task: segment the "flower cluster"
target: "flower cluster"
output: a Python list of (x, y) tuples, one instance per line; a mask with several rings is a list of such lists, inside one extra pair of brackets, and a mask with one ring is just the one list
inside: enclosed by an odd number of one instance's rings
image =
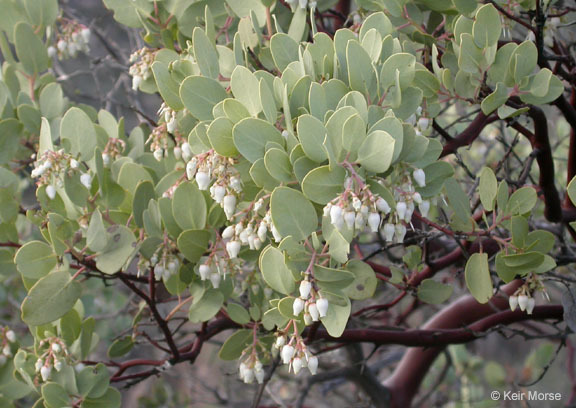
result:
[[(193, 157), (186, 163), (186, 175), (189, 180), (195, 180), (200, 190), (210, 190), (211, 197), (222, 207), (228, 220), (231, 220), (235, 214), (238, 198), (243, 189), (240, 175), (234, 167), (235, 162), (233, 158), (228, 158), (218, 154), (215, 151), (211, 150)], [(185, 153), (184, 143), (182, 150), (183, 158)]]
[(287, 338), (283, 335), (279, 335), (276, 340), (273, 347), (278, 350), (280, 350), (280, 356), (283, 364), (289, 365), (289, 370), (293, 371), (297, 375), (303, 367), (307, 367), (312, 375), (316, 374), (318, 366), (318, 358), (310, 353), (302, 338), (296, 335), (293, 336), (287, 344)]
[(92, 176), (88, 173), (82, 171), (80, 163), (70, 155), (64, 152), (64, 148), (57, 151), (46, 150), (34, 163), (34, 168), (31, 172), (31, 176), (38, 179), (37, 185), (46, 185), (46, 194), (50, 200), (56, 198), (56, 188), (62, 188), (65, 175), (71, 175), (75, 172), (80, 173), (80, 181), (86, 188), (90, 189), (92, 182)]
[(512, 311), (515, 311), (518, 306), (521, 311), (526, 311), (527, 314), (531, 315), (535, 306), (535, 298), (531, 297), (530, 293), (522, 293), (517, 295), (516, 294), (509, 297), (509, 305)]
[(304, 321), (306, 325), (310, 325), (313, 322), (319, 321), (320, 317), (325, 317), (328, 311), (329, 303), (327, 299), (320, 296), (313, 287), (312, 283), (310, 281), (307, 275), (305, 279), (300, 282), (299, 291), (300, 296), (296, 298), (293, 303), (293, 314), (298, 317), (304, 311)]
[(45, 348), (45, 350), (38, 359), (35, 364), (35, 369), (40, 375), (41, 379), (45, 382), (49, 380), (54, 368), (58, 373), (63, 367), (66, 359), (69, 355), (68, 351), (64, 343), (58, 338), (48, 338), (41, 341), (39, 345), (39, 349)]
[(258, 358), (256, 354), (252, 353), (248, 357), (247, 359), (240, 363), (239, 370), (239, 376), (242, 381), (247, 384), (251, 384), (256, 380), (258, 384), (262, 384), (264, 380), (265, 374), (262, 363)]
[(104, 150), (102, 154), (102, 159), (104, 167), (109, 167), (111, 163), (117, 156), (121, 156), (126, 146), (126, 142), (121, 139), (117, 138), (109, 138)]
[(72, 20), (61, 18), (60, 21), (60, 30), (56, 37), (56, 44), (48, 47), (47, 52), (50, 57), (57, 57), (60, 59), (75, 58), (80, 51), (88, 53), (89, 49), (89, 43), (91, 35), (90, 29), (84, 25)]
[(541, 292), (545, 298), (549, 299), (548, 295), (544, 286), (538, 278), (536, 274), (531, 274), (523, 285), (515, 291), (513, 295), (509, 297), (509, 306), (513, 312), (518, 306), (521, 311), (525, 311), (528, 315), (532, 314), (536, 304), (534, 295), (537, 291), (541, 291)]
[(16, 336), (13, 330), (6, 328), (2, 329), (2, 339), (1, 343), (2, 345), (0, 353), (0, 366), (4, 364), (8, 358), (12, 357), (12, 351), (10, 343), (16, 343)]
[(154, 267), (155, 280), (162, 280), (166, 281), (173, 275), (177, 273), (181, 264), (181, 261), (177, 255), (173, 253), (167, 248), (164, 245), (160, 251), (152, 256), (150, 260), (150, 265)]
[(138, 90), (141, 82), (151, 77), (152, 73), (151, 67), (157, 51), (144, 47), (131, 54), (130, 59), (130, 63), (132, 64), (129, 69), (129, 73), (132, 77), (132, 86), (133, 90)]
[(198, 268), (198, 274), (202, 281), (209, 280), (215, 289), (219, 288), (221, 281), (229, 274), (233, 275), (237, 273), (241, 272), (240, 261), (231, 257), (221, 256), (217, 251), (213, 251)]

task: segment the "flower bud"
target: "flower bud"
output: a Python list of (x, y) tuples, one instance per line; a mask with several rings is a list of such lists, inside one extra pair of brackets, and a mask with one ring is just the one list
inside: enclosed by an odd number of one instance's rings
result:
[(275, 346), (276, 348), (280, 348), (284, 346), (286, 341), (286, 338), (283, 336), (278, 336), (275, 342)]
[(234, 176), (230, 178), (230, 185), (234, 191), (239, 192), (243, 191), (242, 190), (242, 187), (241, 180), (237, 177)]
[(428, 128), (429, 127), (430, 119), (426, 117), (420, 117), (418, 120), (418, 126), (422, 131), (426, 131)]
[(142, 76), (138, 75), (134, 75), (132, 79), (132, 89), (135, 91), (137, 91), (143, 79)]
[(167, 131), (170, 133), (174, 133), (174, 131), (176, 128), (177, 123), (175, 118), (171, 118), (167, 123)]
[(91, 187), (92, 182), (92, 178), (90, 174), (86, 173), (85, 173), (80, 176), (80, 180), (83, 185), (88, 189), (92, 188)]
[(308, 312), (305, 312), (303, 318), (304, 316), (304, 322), (307, 327), (313, 323), (313, 320), (311, 316)]
[(52, 185), (48, 185), (46, 188), (46, 194), (50, 200), (53, 200), (56, 196), (56, 191), (54, 186)]
[(241, 243), (239, 241), (233, 240), (235, 241), (228, 241), (226, 245), (226, 249), (231, 259), (235, 259), (238, 255), (241, 247)]
[(525, 311), (528, 305), (528, 297), (524, 295), (520, 295), (519, 297), (518, 295), (518, 304), (521, 311)]
[(67, 43), (63, 40), (59, 40), (57, 44), (57, 47), (60, 52), (64, 52), (67, 48)]
[(518, 305), (518, 297), (516, 296), (510, 296), (509, 299), (509, 304), (511, 311), (515, 311)]
[(221, 281), (221, 276), (219, 273), (215, 272), (210, 274), (210, 280), (212, 284), (215, 289), (218, 289)]
[(293, 306), (293, 313), (295, 316), (299, 316), (302, 311), (303, 311), (305, 304), (304, 300), (300, 298), (296, 298), (294, 301)]
[(281, 358), (284, 364), (288, 364), (292, 358), (294, 354), (295, 350), (292, 346), (288, 345), (284, 345), (281, 351)]
[(108, 167), (110, 163), (110, 155), (107, 153), (103, 153), (102, 156), (103, 165), (104, 167)]
[(198, 171), (195, 176), (195, 179), (200, 190), (207, 190), (210, 183), (210, 176), (204, 171)]
[(163, 151), (164, 150), (159, 148), (155, 150), (154, 150), (153, 154), (154, 158), (158, 161), (161, 161), (164, 153)]
[(9, 330), (6, 333), (6, 338), (9, 342), (14, 343), (16, 340), (16, 336), (14, 332), (15, 331)]
[(319, 312), (316, 303), (309, 303), (308, 308), (308, 312), (310, 315), (313, 321), (315, 322), (319, 320)]
[(362, 203), (358, 197), (354, 196), (352, 201), (352, 205), (355, 210), (358, 211), (361, 209), (362, 205)]
[(422, 217), (426, 218), (428, 216), (430, 208), (430, 203), (428, 200), (424, 200), (418, 206)]
[(384, 225), (384, 230), (385, 240), (388, 242), (392, 242), (394, 237), (395, 232), (395, 228), (394, 224), (388, 223)]
[(416, 169), (413, 173), (413, 177), (417, 184), (421, 187), (425, 187), (426, 185), (426, 179), (425, 172), (421, 169)]
[(300, 295), (303, 299), (307, 299), (309, 297), (312, 287), (311, 282), (307, 280), (303, 280), (300, 282), (299, 291)]
[(42, 379), (44, 382), (48, 381), (48, 380), (50, 377), (52, 369), (51, 366), (47, 366), (45, 365), (41, 367), (40, 372)]
[(181, 145), (182, 150), (182, 157), (185, 161), (189, 161), (192, 158), (193, 152), (192, 152), (190, 144), (187, 142), (186, 142)]
[(38, 372), (39, 372), (44, 364), (43, 360), (39, 358), (36, 362), (35, 365), (35, 371)]
[(417, 192), (414, 192), (412, 196), (413, 202), (418, 203), (416, 204), (420, 204), (422, 203), (422, 199), (421, 195)]
[(54, 363), (54, 367), (57, 372), (60, 372), (63, 367), (63, 364), (61, 360), (56, 360)]
[(385, 200), (381, 197), (379, 197), (376, 201), (376, 207), (378, 210), (379, 211), (385, 214), (386, 214), (390, 213), (391, 209), (389, 205), (386, 200)]
[(60, 353), (62, 350), (60, 345), (56, 343), (53, 343), (51, 346), (52, 351), (55, 353)]
[(369, 214), (368, 219), (368, 223), (369, 227), (372, 232), (377, 232), (379, 228), (380, 222), (380, 216), (377, 212), (373, 212)]
[(215, 185), (214, 187), (213, 185), (213, 193), (212, 197), (217, 203), (221, 203), (224, 198), (226, 194), (226, 190), (224, 186), (219, 185)]
[(318, 363), (318, 358), (315, 356), (311, 356), (308, 360), (308, 368), (311, 374), (314, 375), (317, 373)]
[(526, 307), (526, 310), (527, 314), (531, 315), (535, 306), (535, 300), (533, 297), (529, 297), (528, 300)]
[(325, 317), (327, 314), (329, 304), (328, 300), (324, 298), (321, 298), (317, 300), (316, 304), (318, 311), (320, 317)]
[(73, 169), (77, 169), (79, 166), (79, 162), (77, 160), (73, 159), (71, 159), (70, 162), (70, 167)]
[(10, 357), (12, 354), (12, 352), (10, 347), (7, 343), (3, 348), (2, 350), (2, 354), (7, 357)]
[(232, 219), (233, 216), (235, 212), (236, 206), (236, 196), (229, 194), (230, 195), (226, 195), (223, 199), (223, 208), (225, 213), (228, 220)]
[(53, 46), (49, 46), (47, 50), (48, 56), (51, 58), (53, 58), (57, 56), (57, 51), (55, 47)]
[(180, 160), (182, 157), (182, 151), (181, 147), (177, 146), (173, 148), (173, 151), (174, 157), (178, 160)]

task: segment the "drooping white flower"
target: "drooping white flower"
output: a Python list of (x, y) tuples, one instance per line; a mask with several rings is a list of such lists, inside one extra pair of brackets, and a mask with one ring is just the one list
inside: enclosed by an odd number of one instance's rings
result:
[(308, 359), (308, 368), (311, 374), (314, 375), (317, 373), (318, 363), (318, 358), (315, 356), (310, 356)]
[(233, 240), (235, 241), (229, 241), (226, 245), (226, 249), (231, 259), (235, 259), (238, 255), (241, 247), (241, 243), (239, 241)]
[(388, 223), (387, 222), (384, 226), (384, 230), (385, 240), (388, 242), (392, 242), (394, 238), (395, 231), (395, 227), (394, 224)]
[(199, 266), (199, 271), (198, 269), (201, 279), (203, 281), (209, 278), (211, 271), (210, 267), (208, 265), (204, 264), (203, 264)]
[(12, 354), (10, 346), (7, 344), (3, 347), (2, 352), (2, 354), (7, 357), (10, 357)]
[(418, 120), (418, 127), (423, 131), (427, 130), (429, 126), (430, 122), (430, 119), (426, 117), (420, 117)]
[(254, 380), (254, 372), (252, 369), (248, 368), (244, 371), (244, 382), (247, 384), (251, 384)]
[(65, 52), (68, 47), (67, 42), (63, 40), (59, 40), (57, 44), (57, 47), (60, 52)]
[(227, 218), (228, 219), (230, 220), (233, 216), (235, 212), (236, 206), (236, 196), (229, 194), (230, 195), (226, 195), (223, 199), (223, 208)]
[(173, 133), (176, 128), (177, 123), (175, 117), (172, 117), (167, 123), (167, 130), (169, 133)]
[(407, 230), (405, 225), (401, 224), (397, 224), (395, 229), (396, 241), (399, 243), (403, 243)]
[(386, 214), (390, 213), (391, 209), (389, 205), (386, 200), (385, 200), (381, 197), (379, 197), (376, 201), (376, 207), (378, 210), (379, 211), (385, 214)]
[(51, 58), (53, 58), (57, 56), (57, 51), (55, 47), (53, 46), (49, 46), (47, 49), (48, 56)]
[(85, 43), (88, 43), (90, 40), (91, 32), (89, 28), (83, 28), (80, 33)]
[(303, 299), (307, 299), (309, 297), (312, 287), (311, 282), (307, 280), (303, 280), (300, 282), (299, 291), (300, 295)]
[(240, 178), (234, 176), (230, 178), (230, 185), (234, 191), (238, 192), (238, 193), (242, 191), (242, 184)]
[(525, 311), (528, 305), (528, 300), (529, 298), (525, 295), (521, 295), (519, 296), (518, 297), (518, 304), (521, 311)]
[(227, 226), (222, 233), (222, 238), (225, 239), (229, 239), (233, 237), (235, 233), (235, 227), (231, 225), (232, 226)]
[(16, 340), (16, 336), (13, 330), (8, 330), (6, 333), (6, 338), (9, 342), (14, 343)]
[(366, 219), (364, 215), (360, 212), (359, 211), (356, 215), (354, 225), (356, 229), (360, 231), (363, 230), (366, 225)]
[(331, 222), (337, 229), (341, 229), (343, 225), (344, 221), (341, 207), (337, 205), (331, 206), (330, 213)]
[(415, 169), (413, 173), (413, 177), (417, 184), (421, 187), (425, 187), (426, 185), (426, 177), (425, 172), (421, 169)]
[(195, 176), (195, 179), (200, 190), (207, 190), (210, 183), (210, 177), (207, 172), (203, 171), (198, 171)]
[(305, 304), (304, 300), (300, 298), (296, 298), (294, 301), (293, 306), (293, 313), (295, 316), (299, 316), (302, 311), (303, 311)]
[(531, 315), (535, 306), (535, 299), (532, 297), (531, 296), (528, 300), (526, 307), (526, 310), (527, 314)]
[(354, 227), (355, 221), (355, 213), (352, 211), (346, 211), (344, 214), (344, 220), (348, 228), (352, 229)]
[(154, 158), (158, 161), (161, 161), (164, 153), (163, 150), (164, 149), (158, 148), (154, 150), (153, 154)]
[(44, 364), (43, 360), (40, 358), (36, 361), (35, 366), (35, 371), (38, 372), (39, 372)]
[(414, 192), (412, 195), (412, 197), (413, 201), (417, 204), (421, 204), (422, 203), (422, 199), (421, 195), (417, 192)]
[(307, 327), (313, 323), (313, 320), (310, 314), (311, 313), (305, 312), (303, 318), (304, 318), (304, 322)]
[(278, 230), (276, 228), (274, 224), (272, 224), (271, 227), (271, 231), (273, 236), (276, 243), (279, 243), (282, 239), (282, 237)]
[(185, 161), (189, 161), (192, 157), (193, 154), (191, 148), (190, 144), (187, 142), (186, 142), (182, 144), (182, 157)]
[(52, 351), (55, 353), (60, 353), (61, 351), (62, 350), (60, 345), (56, 343), (53, 343), (51, 346)]
[(259, 238), (261, 242), (264, 242), (266, 239), (267, 229), (268, 231), (267, 225), (263, 222), (262, 221), (259, 225), (257, 233)]
[(253, 239), (253, 245), (255, 250), (259, 250), (262, 246), (263, 243), (258, 236), (255, 236)]
[(511, 311), (515, 311), (518, 305), (518, 297), (516, 296), (510, 296), (509, 299), (509, 304)]
[(212, 284), (215, 289), (218, 289), (221, 281), (221, 275), (218, 273), (215, 272), (210, 274), (210, 280)]
[(275, 342), (275, 347), (279, 349), (285, 345), (286, 339), (284, 336), (278, 336)]
[(110, 155), (107, 153), (103, 153), (102, 156), (103, 165), (104, 167), (108, 167), (110, 163)]
[(303, 363), (301, 358), (300, 357), (296, 357), (292, 362), (292, 366), (294, 373), (294, 374), (298, 374), (301, 370), (303, 366)]
[(424, 200), (418, 206), (422, 217), (427, 218), (429, 213), (430, 207), (430, 203), (428, 200)]
[(281, 133), (282, 137), (285, 139), (287, 139), (289, 135), (289, 132), (287, 130), (283, 130)]
[(405, 202), (403, 201), (401, 201), (397, 203), (396, 207), (396, 211), (399, 218), (399, 219), (403, 220), (405, 218), (406, 214), (407, 206)]
[(83, 173), (80, 177), (80, 180), (83, 185), (88, 189), (90, 189), (92, 184), (92, 179), (91, 175), (87, 173)]
[(134, 75), (132, 79), (132, 88), (135, 92), (136, 91), (139, 89), (140, 84), (141, 84), (143, 79), (142, 76), (138, 75)]
[(45, 365), (41, 367), (40, 372), (42, 380), (45, 382), (49, 379), (51, 374), (52, 368), (51, 366), (47, 366)]
[(310, 315), (313, 321), (315, 321), (315, 322), (319, 320), (319, 314), (318, 309), (316, 305), (316, 303), (309, 303), (308, 308), (308, 312)]
[(182, 157), (182, 151), (181, 147), (177, 146), (173, 148), (173, 152), (174, 156), (177, 160), (180, 160)]
[(50, 200), (53, 200), (56, 196), (56, 190), (54, 186), (52, 185), (48, 185), (45, 190), (47, 195)]
[(329, 216), (332, 205), (333, 204), (328, 203), (323, 209), (323, 215), (324, 217), (328, 217)]
[(352, 205), (355, 210), (358, 211), (360, 210), (362, 206), (362, 202), (361, 201), (358, 197), (354, 196), (352, 201)]
[(316, 306), (320, 317), (325, 317), (327, 314), (329, 303), (327, 299), (325, 298), (321, 298), (316, 301)]
[(375, 212), (373, 212), (369, 214), (368, 219), (368, 225), (371, 231), (376, 233), (379, 229), (381, 218), (379, 214)]
[(281, 358), (284, 364), (288, 364), (292, 358), (294, 354), (295, 350), (291, 345), (285, 345), (282, 347), (281, 354)]
[(265, 373), (263, 369), (255, 369), (254, 373), (255, 375), (256, 380), (258, 384), (263, 384)]
[(60, 372), (63, 367), (63, 364), (61, 360), (56, 360), (54, 363), (54, 367), (57, 372)]
[(411, 222), (412, 216), (415, 208), (414, 206), (414, 202), (408, 202), (407, 205), (406, 213), (404, 219), (407, 223)]

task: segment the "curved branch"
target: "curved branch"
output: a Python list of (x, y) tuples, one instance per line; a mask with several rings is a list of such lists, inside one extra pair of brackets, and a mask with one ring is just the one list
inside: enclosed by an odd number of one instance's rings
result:
[(499, 119), (496, 115), (486, 116), (483, 112), (479, 112), (475, 118), (462, 133), (445, 144), (441, 156), (442, 157), (456, 152), (459, 147), (466, 146), (472, 143), (480, 134), (483, 129), (489, 124)]

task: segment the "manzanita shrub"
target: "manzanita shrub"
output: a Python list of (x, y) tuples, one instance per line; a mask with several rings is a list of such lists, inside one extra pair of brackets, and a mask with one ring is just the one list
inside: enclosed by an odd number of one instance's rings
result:
[[(69, 407), (120, 407), (122, 401), (116, 385), (128, 385), (162, 372), (179, 363), (195, 361), (207, 341), (224, 331), (229, 335), (219, 351), (220, 358), (237, 362), (240, 381), (265, 385), (276, 370), (321, 372), (323, 349), (346, 343), (398, 344), (419, 347), (406, 353), (389, 380), (367, 392), (376, 406), (409, 406), (435, 356), (447, 345), (472, 340), (502, 325), (529, 319), (562, 319), (562, 306), (536, 306), (535, 294), (546, 291), (545, 279), (555, 273), (558, 257), (573, 252), (573, 206), (568, 199), (561, 205), (546, 117), (559, 117), (554, 105), (575, 129), (576, 113), (564, 94), (575, 83), (573, 51), (563, 43), (562, 28), (570, 9), (551, 1), (399, 0), (318, 1), (234, 0), (103, 0), (119, 23), (140, 30), (146, 46), (131, 51), (129, 71), (134, 92), (160, 95), (157, 118), (130, 129), (110, 112), (75, 103), (74, 95), (65, 95), (51, 64), (90, 52), (91, 29), (60, 11), (56, 0), (0, 0), (0, 45), (3, 61), (0, 88), (0, 258), (5, 292), (21, 293), (21, 316), (4, 316), (9, 324), (1, 330), (0, 406)], [(141, 300), (127, 309), (133, 325), (109, 345), (110, 361), (93, 352), (101, 342), (84, 293), (94, 279)], [(498, 129), (504, 149), (479, 155), (466, 165), (457, 150)], [(420, 330), (405, 330), (409, 313), (448, 301), (448, 306)], [(138, 347), (155, 347), (162, 357), (155, 360), (123, 360), (121, 356)], [(170, 292), (171, 312), (160, 309), (159, 291)], [(455, 305), (455, 288), (463, 288), (470, 293)], [(567, 163), (568, 180), (575, 174), (576, 160)], [(534, 150), (516, 148), (522, 136)], [(382, 293), (396, 292), (395, 300), (383, 301)], [(396, 309), (396, 323), (382, 316)], [(143, 331), (139, 326), (150, 318), (154, 326)], [(532, 183), (532, 163), (539, 180)], [(370, 376), (359, 368), (354, 375)], [(444, 278), (435, 277), (450, 266)]]

